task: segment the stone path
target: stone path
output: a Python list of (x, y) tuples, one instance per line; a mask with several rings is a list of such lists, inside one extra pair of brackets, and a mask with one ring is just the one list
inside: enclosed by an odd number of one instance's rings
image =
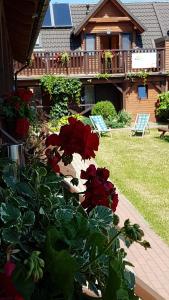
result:
[[(145, 239), (149, 241), (151, 245), (151, 249), (146, 250), (142, 247), (137, 244), (132, 245), (127, 251), (128, 253), (128, 259), (135, 266), (134, 271), (137, 277), (156, 292), (159, 294), (158, 300), (164, 299), (169, 300), (169, 247), (161, 239), (150, 227), (150, 226), (133, 206), (123, 195), (119, 194), (119, 204), (116, 212), (119, 216), (122, 224), (126, 218), (130, 219), (132, 223), (138, 223), (144, 231), (145, 235)], [(78, 155), (74, 155), (74, 160), (71, 167), (71, 171), (69, 168), (63, 170), (68, 174), (72, 174), (79, 178), (80, 172), (81, 169), (85, 170), (90, 163), (96, 163), (93, 161), (87, 161), (84, 163)], [(84, 191), (83, 181), (81, 180), (78, 187), (79, 191)]]

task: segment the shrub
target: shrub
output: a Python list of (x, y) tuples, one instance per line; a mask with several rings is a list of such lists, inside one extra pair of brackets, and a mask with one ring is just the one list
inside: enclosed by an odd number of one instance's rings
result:
[(109, 116), (113, 118), (115, 118), (117, 115), (114, 105), (109, 101), (100, 101), (98, 102), (93, 106), (92, 111), (92, 115), (101, 115), (105, 121), (106, 120), (107, 120)]
[(118, 114), (118, 122), (123, 124), (125, 126), (130, 126), (131, 124), (132, 118), (131, 114), (123, 110), (121, 110)]
[(113, 128), (122, 128), (126, 126), (130, 126), (132, 118), (130, 114), (127, 112), (123, 110), (118, 113), (118, 114), (115, 118), (110, 116), (105, 120), (106, 123), (108, 127)]
[[(54, 119), (50, 122), (48, 123), (49, 127), (52, 132), (59, 132), (61, 127), (67, 124), (68, 124), (68, 119), (70, 116), (70, 115), (65, 116), (62, 117), (58, 120)], [(79, 120), (83, 121), (83, 117), (79, 114), (75, 114), (77, 115), (71, 115), (71, 118), (72, 117)]]
[(156, 114), (162, 122), (163, 121), (168, 121), (169, 117), (169, 91), (167, 92), (161, 93), (158, 98), (157, 108), (156, 110)]
[(90, 119), (90, 118), (84, 116), (80, 116), (82, 117), (81, 121), (86, 125), (90, 125), (92, 128), (92, 123)]

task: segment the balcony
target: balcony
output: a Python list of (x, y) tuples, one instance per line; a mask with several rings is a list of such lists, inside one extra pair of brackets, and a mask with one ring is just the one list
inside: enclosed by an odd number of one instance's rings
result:
[[(99, 73), (103, 73), (112, 74), (113, 76), (124, 75), (130, 72), (138, 72), (142, 70), (146, 70), (149, 72), (159, 73), (160, 72), (165, 72), (165, 48), (158, 48), (153, 49), (144, 49), (122, 50), (110, 50), (112, 54), (107, 61), (105, 58), (105, 51), (81, 51), (67, 52), (68, 56), (68, 61), (63, 64), (62, 57), (62, 52), (34, 52), (29, 66), (20, 72), (19, 75), (21, 77), (40, 77), (43, 75), (48, 74), (68, 76), (89, 77), (93, 77)], [(144, 63), (142, 66), (141, 60), (138, 65), (133, 63), (133, 59), (138, 57), (140, 56)], [(14, 66), (15, 71), (19, 70), (23, 66), (19, 63), (15, 61)], [(149, 62), (149, 57), (151, 61), (152, 56), (153, 58), (152, 66)], [(147, 64), (144, 62), (147, 60)]]

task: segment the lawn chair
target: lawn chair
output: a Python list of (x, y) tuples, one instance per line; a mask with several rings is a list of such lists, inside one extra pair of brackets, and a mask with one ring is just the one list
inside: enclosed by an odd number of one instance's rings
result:
[(150, 114), (142, 113), (138, 113), (140, 114), (137, 114), (134, 126), (131, 130), (132, 130), (132, 135), (135, 135), (137, 133), (141, 133), (142, 135), (142, 137), (145, 133), (146, 128), (149, 132), (150, 131), (149, 128), (149, 122)]
[(98, 133), (99, 136), (101, 136), (101, 134), (106, 133), (110, 133), (111, 136), (111, 129), (107, 128), (107, 126), (101, 115), (92, 115), (94, 116), (90, 116), (90, 119), (94, 128), (94, 131)]

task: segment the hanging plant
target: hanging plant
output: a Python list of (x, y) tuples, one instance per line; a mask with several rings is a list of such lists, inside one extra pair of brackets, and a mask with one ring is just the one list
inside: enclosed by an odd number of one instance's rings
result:
[(69, 61), (70, 61), (70, 56), (67, 52), (63, 52), (61, 55), (61, 61), (63, 66), (67, 66)]
[(145, 70), (141, 71), (136, 73), (137, 72), (131, 72), (127, 74), (127, 78), (131, 80), (132, 83), (135, 79), (139, 78), (143, 80), (143, 84), (146, 85), (148, 76), (149, 76), (149, 73)]
[(104, 50), (103, 57), (105, 61), (105, 65), (107, 69), (108, 68), (111, 61), (113, 57), (113, 53), (109, 50), (106, 50), (105, 52)]

